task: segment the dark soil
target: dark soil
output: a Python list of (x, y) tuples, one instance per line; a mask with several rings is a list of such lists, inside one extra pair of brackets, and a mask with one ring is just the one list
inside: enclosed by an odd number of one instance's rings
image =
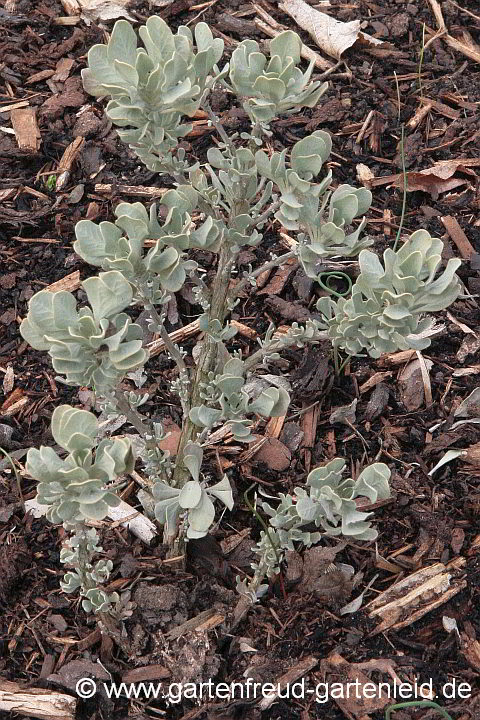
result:
[[(359, 164), (367, 166), (376, 179), (401, 172), (401, 125), (405, 128), (405, 164), (409, 174), (430, 168), (440, 161), (465, 159), (452, 175), (458, 186), (408, 192), (403, 235), (422, 227), (445, 241), (445, 257), (462, 257), (460, 276), (473, 298), (459, 300), (438, 318), (446, 327), (424, 354), (431, 362), (432, 405), (409, 409), (397, 377), (403, 366), (355, 358), (345, 375), (335, 380), (326, 350), (285, 352), (283, 372), (294, 385), (292, 402), (280, 440), (290, 447), (291, 460), (287, 470), (274, 470), (278, 450), (263, 459), (243, 459), (239, 447), (227, 446), (208, 457), (214, 474), (227, 469), (237, 496), (235, 511), (225, 515), (216, 536), (190, 546), (186, 572), (163, 562), (165, 550), (158, 542), (147, 548), (122, 527), (103, 529), (102, 546), (114, 563), (111, 589), (130, 590), (136, 607), (125, 624), (131, 655), (95, 631), (95, 620), (83, 613), (76, 597), (60, 592), (62, 530), (24, 514), (22, 501), (35, 496), (35, 484), (23, 471), (27, 447), (51, 442), (48, 423), (54, 407), (65, 402), (89, 408), (89, 394), (57, 383), (46, 353), (34, 352), (20, 337), (19, 326), (33, 293), (79, 270), (81, 280), (94, 272), (73, 253), (74, 227), (79, 219), (108, 220), (119, 200), (151, 202), (119, 186), (165, 187), (169, 181), (142, 168), (103, 116), (103, 106), (84, 93), (79, 79), (89, 47), (103, 39), (114, 23), (59, 25), (57, 19), (67, 14), (61, 3), (0, 0), (0, 365), (5, 391), (0, 410), (0, 443), (16, 461), (20, 485), (6, 460), (0, 460), (0, 680), (8, 680), (75, 694), (75, 680), (86, 675), (124, 680), (127, 671), (153, 665), (167, 666), (172, 681), (242, 682), (246, 673), (260, 682), (275, 682), (290, 667), (311, 655), (319, 662), (308, 675), (307, 686), (346, 679), (342, 672), (326, 676), (324, 662), (335, 651), (348, 663), (391, 660), (403, 681), (432, 682), (436, 690), (449, 681), (469, 683), (471, 697), (439, 698), (454, 720), (480, 720), (480, 650), (471, 651), (480, 635), (480, 464), (458, 459), (429, 474), (448, 449), (467, 449), (480, 441), (480, 425), (466, 424), (452, 430), (454, 410), (480, 382), (480, 359), (474, 333), (480, 333), (480, 203), (478, 173), (480, 147), (480, 65), (437, 37), (424, 51), (419, 88), (419, 62), (423, 30), (426, 43), (438, 27), (428, 2), (392, 0), (337, 2), (321, 8), (343, 22), (362, 18), (364, 31), (389, 43), (381, 58), (358, 46), (343, 53), (344, 63), (330, 76), (331, 86), (317, 108), (273, 123), (272, 146), (282, 148), (320, 127), (329, 131), (333, 141), (332, 166), (335, 182), (358, 184)], [(227, 621), (212, 630), (169, 640), (167, 633), (186, 620), (211, 609), (228, 617), (236, 603), (235, 576), (250, 571), (249, 538), (225, 558), (219, 543), (247, 526), (256, 540), (260, 529), (243, 500), (243, 492), (255, 481), (271, 494), (290, 491), (305, 480), (306, 471), (337, 455), (346, 457), (354, 472), (375, 458), (390, 464), (394, 499), (376, 510), (377, 543), (349, 543), (337, 558), (362, 573), (357, 589), (317, 597), (304, 584), (273, 583), (267, 598), (255, 607), (232, 634)], [(316, 703), (314, 696), (278, 701), (262, 713), (258, 701), (197, 703), (188, 699), (167, 708), (162, 700), (110, 699), (100, 692), (91, 700), (78, 702), (78, 718), (167, 718), (333, 720), (349, 718), (380, 720), (385, 713), (355, 714), (334, 702)], [(374, 634), (377, 624), (364, 609), (342, 616), (339, 609), (373, 582), (365, 597), (365, 604), (402, 577), (438, 562), (444, 563), (463, 557), (460, 592), (400, 630)], [(294, 270), (277, 295), (248, 290), (233, 317), (262, 335), (272, 320), (278, 326), (309, 317), (316, 292), (299, 270)], [(226, 39), (227, 55), (247, 34), (262, 42), (266, 37), (254, 26), (255, 10), (250, 4), (224, 2), (197, 4), (190, 0), (178, 0), (156, 11), (174, 26), (205, 20)], [(374, 183), (367, 228), (379, 253), (394, 242), (401, 216), (402, 190), (390, 181)], [(160, 356), (149, 360), (145, 412), (181, 422), (180, 408), (168, 385), (175, 374), (167, 358)], [(476, 0), (440, 2), (449, 33), (479, 51), (480, 12)], [(42, 142), (36, 152), (21, 150), (12, 131), (10, 105), (23, 101), (36, 110)], [(172, 309), (168, 331), (187, 325), (201, 312), (185, 289), (177, 298), (177, 315)], [(75, 138), (85, 138), (63, 189), (54, 189), (62, 154)], [(284, 253), (276, 227), (270, 227), (261, 248), (244, 256), (245, 267), (257, 264), (271, 252)], [(185, 146), (192, 156), (203, 160), (214, 134), (200, 121)], [(245, 119), (218, 95), (213, 105), (228, 127), (247, 130)], [(358, 398), (356, 426), (329, 423), (331, 411)], [(470, 252), (445, 230), (444, 216), (456, 219), (471, 245)], [(128, 10), (141, 24), (156, 7), (134, 0)], [(433, 710), (399, 709), (394, 719), (437, 718)], [(415, 129), (408, 124), (428, 98), (437, 103)], [(283, 10), (263, 4), (279, 22), (298, 30)], [(234, 342), (247, 354), (256, 342), (238, 334)], [(362, 385), (377, 372), (382, 372), (381, 385), (363, 391)], [(307, 418), (313, 419), (314, 439), (302, 438)], [(456, 619), (459, 633), (446, 631), (444, 617)], [(391, 680), (386, 673), (366, 671), (374, 682)], [(215, 256), (206, 254), (196, 259), (211, 267)], [(132, 485), (128, 502), (139, 508)], [(300, 30), (303, 41), (313, 48), (313, 41)], [(197, 338), (183, 344), (190, 352)]]

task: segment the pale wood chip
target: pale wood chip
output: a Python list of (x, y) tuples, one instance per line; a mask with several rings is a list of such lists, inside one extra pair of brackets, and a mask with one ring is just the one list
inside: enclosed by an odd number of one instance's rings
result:
[(41, 136), (36, 117), (36, 109), (32, 107), (12, 109), (11, 114), (11, 120), (19, 149), (34, 152), (38, 151), (41, 143)]
[(80, 287), (80, 271), (74, 271), (74, 272), (55, 282), (46, 287), (45, 289), (51, 292), (55, 292), (64, 291), (73, 292)]

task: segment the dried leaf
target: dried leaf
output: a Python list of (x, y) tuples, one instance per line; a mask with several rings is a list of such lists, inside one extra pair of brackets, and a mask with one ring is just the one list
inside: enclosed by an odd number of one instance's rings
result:
[(449, 463), (458, 458), (466, 455), (466, 450), (448, 450), (445, 454), (441, 460), (436, 464), (428, 474), (431, 476), (439, 469), (444, 465)]
[(339, 613), (340, 615), (351, 614), (357, 612), (361, 607), (363, 603), (363, 599), (364, 595), (372, 585), (378, 577), (378, 575), (375, 575), (366, 587), (364, 591), (356, 598), (340, 609)]
[(331, 414), (329, 420), (331, 424), (342, 423), (348, 425), (355, 423), (356, 419), (356, 408), (358, 401), (356, 397), (351, 404), (339, 407), (334, 410)]
[[(420, 361), (417, 359), (408, 364), (399, 374), (398, 381), (401, 402), (407, 410), (411, 411), (418, 410), (423, 404), (425, 398), (424, 385)], [(432, 361), (424, 360), (428, 371), (433, 365)]]
[(360, 31), (361, 21), (357, 20), (345, 23), (337, 20), (313, 8), (302, 0), (285, 0), (278, 6), (293, 18), (299, 26), (309, 33), (317, 44), (325, 53), (338, 60), (346, 49), (351, 48), (357, 41), (373, 46), (381, 45), (383, 42)]
[(266, 442), (261, 447), (255, 455), (255, 462), (257, 463), (261, 462), (266, 464), (267, 467), (278, 472), (285, 471), (290, 465), (292, 457), (289, 449), (281, 442), (275, 438), (267, 438)]
[(122, 17), (134, 21), (134, 18), (126, 11), (126, 7), (131, 0), (78, 0), (81, 10), (81, 17), (88, 26), (92, 21), (116, 19)]
[(443, 616), (442, 619), (442, 623), (445, 630), (450, 634), (453, 630), (460, 638), (460, 636), (456, 619), (447, 616)]
[[(412, 171), (407, 173), (407, 190), (411, 192), (420, 190), (429, 193), (433, 199), (437, 199), (440, 194), (451, 190), (462, 185), (467, 184), (468, 180), (465, 178), (453, 177), (459, 171), (469, 174), (473, 172), (465, 167), (460, 160), (439, 161), (430, 168), (418, 172)], [(401, 175), (393, 181), (393, 185), (403, 189), (404, 185), (403, 175)]]
[(454, 412), (454, 417), (464, 417), (471, 418), (480, 417), (480, 387), (476, 387), (463, 401)]

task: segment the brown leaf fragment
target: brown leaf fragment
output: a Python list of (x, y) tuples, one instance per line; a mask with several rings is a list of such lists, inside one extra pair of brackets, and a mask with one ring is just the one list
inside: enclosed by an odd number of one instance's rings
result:
[(362, 44), (373, 46), (381, 45), (382, 41), (360, 31), (361, 21), (356, 20), (345, 23), (315, 9), (302, 0), (284, 0), (278, 6), (292, 17), (300, 27), (310, 34), (318, 46), (328, 55), (339, 60), (344, 51), (351, 47), (358, 41)]
[(371, 421), (377, 418), (383, 414), (387, 407), (389, 398), (389, 387), (384, 383), (379, 383), (373, 391), (366, 408), (364, 416), (364, 421)]
[(176, 456), (181, 435), (181, 429), (171, 418), (167, 417), (162, 419), (164, 430), (168, 435), (168, 437), (158, 443), (159, 448), (164, 452), (168, 451), (171, 457)]
[(459, 527), (455, 527), (452, 532), (451, 540), (450, 544), (454, 553), (458, 555), (463, 546), (465, 538), (465, 533), (463, 529)]
[(270, 469), (279, 472), (287, 470), (290, 465), (292, 457), (289, 449), (279, 440), (275, 438), (267, 438), (254, 457), (255, 463), (264, 463)]
[[(405, 408), (410, 411), (418, 410), (423, 405), (425, 398), (424, 385), (420, 362), (417, 358), (411, 362), (404, 368), (400, 372), (398, 378), (398, 384), (400, 395), (400, 399)], [(433, 362), (429, 360), (424, 360), (428, 370), (433, 366)]]

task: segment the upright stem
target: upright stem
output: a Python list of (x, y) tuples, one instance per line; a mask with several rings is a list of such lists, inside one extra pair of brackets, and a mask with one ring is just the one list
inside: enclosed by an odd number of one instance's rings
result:
[[(204, 340), (195, 375), (189, 400), (189, 405), (185, 414), (181, 437), (177, 453), (176, 463), (172, 481), (174, 487), (181, 488), (189, 478), (188, 470), (183, 464), (184, 451), (188, 442), (195, 440), (199, 430), (191, 421), (188, 413), (191, 408), (202, 404), (201, 392), (202, 384), (207, 381), (209, 372), (216, 367), (218, 344), (213, 339), (206, 335)], [(220, 251), (217, 270), (212, 289), (212, 298), (209, 316), (210, 321), (216, 319), (223, 325), (226, 314), (226, 303), (232, 268), (236, 257), (225, 242)]]

